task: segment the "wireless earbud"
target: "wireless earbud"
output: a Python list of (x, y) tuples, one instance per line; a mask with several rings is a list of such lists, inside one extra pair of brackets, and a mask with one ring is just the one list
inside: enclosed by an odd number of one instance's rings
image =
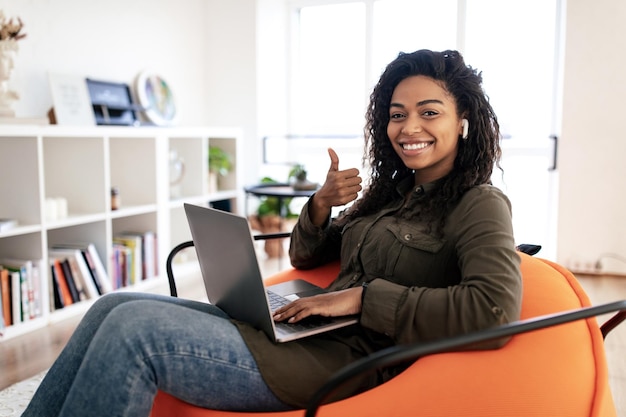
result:
[(468, 138), (469, 126), (469, 121), (466, 119), (462, 119), (462, 126), (463, 130), (462, 133), (462, 137), (463, 139), (467, 139)]

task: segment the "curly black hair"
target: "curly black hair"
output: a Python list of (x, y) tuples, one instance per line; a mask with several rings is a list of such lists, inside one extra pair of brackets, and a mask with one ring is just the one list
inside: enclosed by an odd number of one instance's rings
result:
[(469, 120), (469, 133), (466, 141), (459, 138), (458, 149), (453, 169), (441, 182), (419, 214), (435, 222), (439, 231), (443, 228), (447, 214), (466, 191), (476, 185), (490, 183), (494, 166), (498, 166), (501, 155), (499, 126), (496, 116), (482, 87), (482, 74), (466, 64), (459, 52), (451, 50), (436, 52), (428, 50), (420, 50), (410, 53), (401, 53), (386, 68), (372, 92), (366, 114), (364, 159), (370, 163), (370, 178), (368, 186), (362, 197), (345, 213), (349, 218), (371, 214), (378, 211), (397, 196), (395, 189), (400, 180), (415, 173), (404, 164), (393, 148), (386, 131), (390, 118), (389, 109), (392, 95), (397, 85), (407, 77), (421, 75), (434, 79), (455, 99), (458, 116)]

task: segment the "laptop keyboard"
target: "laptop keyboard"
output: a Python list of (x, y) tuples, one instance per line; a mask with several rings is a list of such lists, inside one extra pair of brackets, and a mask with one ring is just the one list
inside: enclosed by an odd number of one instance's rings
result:
[(270, 306), (272, 312), (290, 303), (288, 299), (269, 290), (266, 290), (267, 292), (269, 302)]
[[(319, 316), (311, 316), (313, 317), (308, 317), (296, 323), (287, 323), (285, 322), (277, 323), (277, 325), (283, 326), (293, 331), (298, 331), (307, 330), (319, 327), (321, 325), (327, 324), (333, 322), (330, 318)], [(269, 290), (266, 290), (271, 310), (274, 311), (281, 307), (292, 302), (288, 299)]]

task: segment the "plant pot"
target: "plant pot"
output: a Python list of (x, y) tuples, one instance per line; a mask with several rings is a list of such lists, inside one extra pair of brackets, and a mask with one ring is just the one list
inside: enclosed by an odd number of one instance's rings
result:
[(219, 174), (209, 171), (207, 179), (208, 187), (208, 193), (216, 193), (219, 189), (218, 178)]
[[(283, 223), (283, 219), (277, 215), (271, 215), (259, 216), (255, 215), (248, 218), (252, 229), (260, 231), (263, 234), (274, 233), (278, 233), (282, 231)], [(269, 258), (276, 258), (281, 257), (285, 254), (284, 247), (284, 238), (277, 238), (273, 239), (269, 239), (264, 241), (264, 250)]]

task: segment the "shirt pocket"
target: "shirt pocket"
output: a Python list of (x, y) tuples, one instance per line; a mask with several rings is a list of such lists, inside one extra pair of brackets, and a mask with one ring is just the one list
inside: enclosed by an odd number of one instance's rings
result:
[(430, 268), (435, 264), (434, 260), (445, 245), (445, 240), (428, 234), (424, 233), (423, 229), (423, 225), (417, 225), (409, 223), (394, 223), (387, 225), (387, 229), (393, 236), (393, 242), (388, 253), (385, 269), (385, 276), (392, 278), (394, 282), (409, 285), (419, 285), (419, 275), (426, 276), (430, 275)]

